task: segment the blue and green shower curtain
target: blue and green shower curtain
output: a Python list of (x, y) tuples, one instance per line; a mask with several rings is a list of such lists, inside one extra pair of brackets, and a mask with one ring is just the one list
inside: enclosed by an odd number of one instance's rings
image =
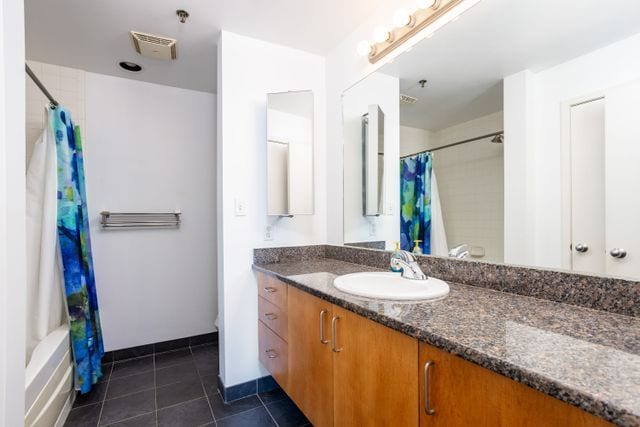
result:
[(431, 153), (421, 153), (400, 160), (401, 182), (401, 249), (409, 251), (413, 249), (415, 240), (422, 240), (420, 246), (424, 254), (431, 254), (430, 240), (431, 236), (431, 181), (432, 159)]
[(49, 120), (55, 136), (57, 156), (57, 223), (58, 237), (64, 273), (64, 281), (70, 326), (70, 333), (75, 366), (75, 388), (86, 394), (102, 375), (101, 366), (101, 359), (104, 354), (92, 258), (86, 195), (82, 145), (79, 128), (74, 126), (69, 112), (60, 105), (49, 112)]

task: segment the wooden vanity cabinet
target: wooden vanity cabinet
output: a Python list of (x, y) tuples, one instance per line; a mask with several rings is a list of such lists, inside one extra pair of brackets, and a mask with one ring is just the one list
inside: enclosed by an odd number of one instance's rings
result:
[(418, 380), (415, 374), (417, 360), (418, 344), (416, 340), (294, 288), (289, 287), (289, 383), (289, 395), (305, 414), (314, 426), (408, 426), (418, 424)]
[(334, 389), (334, 426), (416, 426), (418, 421), (418, 379), (415, 374), (418, 350), (418, 340), (386, 327), (347, 310), (334, 306), (333, 311), (334, 334), (332, 344), (335, 348), (333, 363)]
[(258, 274), (259, 296), (259, 338), (260, 360), (274, 378), (316, 427), (335, 426), (397, 426), (452, 427), (465, 426), (484, 427), (538, 426), (553, 427), (603, 427), (611, 424), (577, 408), (473, 363), (386, 327), (263, 274)]
[(420, 385), (420, 426), (432, 427), (484, 426), (489, 427), (531, 426), (560, 427), (603, 427), (612, 425), (603, 420), (566, 403), (444, 351), (425, 343), (420, 343), (419, 371)]
[(332, 314), (332, 304), (313, 296), (294, 287), (289, 287), (288, 297), (289, 333), (289, 340), (291, 344), (289, 355), (289, 383), (287, 393), (302, 410), (314, 426), (320, 427), (333, 425), (333, 355), (330, 344), (331, 340), (330, 329)]
[(287, 390), (289, 381), (288, 376), (288, 332), (287, 297), (288, 286), (275, 278), (258, 272), (258, 326), (259, 360), (283, 389)]
[[(336, 306), (290, 285), (286, 291), (286, 315), (288, 320), (286, 346), (282, 348), (283, 341), (265, 322), (264, 306), (274, 311), (272, 306), (260, 300), (259, 320), (260, 360), (315, 427), (336, 426), (416, 426), (418, 421), (418, 379), (415, 374), (417, 367), (418, 341), (403, 334)], [(268, 286), (278, 290), (267, 293), (268, 303), (281, 303), (283, 293), (279, 282), (259, 273), (258, 279), (260, 299)], [(286, 360), (286, 374), (282, 374), (281, 367)], [(283, 328), (274, 322), (273, 329)], [(271, 371), (273, 365), (279, 371)]]

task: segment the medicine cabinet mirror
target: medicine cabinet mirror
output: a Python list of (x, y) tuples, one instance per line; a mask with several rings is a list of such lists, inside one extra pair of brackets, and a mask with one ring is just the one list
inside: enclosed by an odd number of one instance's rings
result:
[(312, 91), (299, 91), (295, 92), (273, 93), (267, 95), (267, 214), (273, 216), (310, 215), (314, 213), (313, 154), (314, 110), (314, 99)]

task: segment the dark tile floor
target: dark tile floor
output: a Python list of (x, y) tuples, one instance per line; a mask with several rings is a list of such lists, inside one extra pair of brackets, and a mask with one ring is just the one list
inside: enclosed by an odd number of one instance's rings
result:
[(217, 388), (218, 362), (218, 344), (187, 347), (167, 352), (159, 352), (137, 358), (105, 364), (103, 380), (86, 396), (78, 396), (64, 427), (128, 426), (135, 427), (159, 426), (192, 427), (208, 425), (229, 426), (266, 426), (297, 427), (310, 425), (307, 419), (281, 389), (250, 396), (225, 405)]

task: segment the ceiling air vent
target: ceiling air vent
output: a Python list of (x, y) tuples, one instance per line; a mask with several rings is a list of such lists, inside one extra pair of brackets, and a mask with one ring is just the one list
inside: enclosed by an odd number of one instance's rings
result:
[(131, 33), (134, 45), (136, 51), (143, 56), (156, 59), (176, 59), (176, 40), (169, 38), (154, 35), (133, 31)]
[(418, 99), (409, 95), (404, 94), (400, 94), (400, 102), (406, 104), (413, 104), (417, 102), (418, 100)]

